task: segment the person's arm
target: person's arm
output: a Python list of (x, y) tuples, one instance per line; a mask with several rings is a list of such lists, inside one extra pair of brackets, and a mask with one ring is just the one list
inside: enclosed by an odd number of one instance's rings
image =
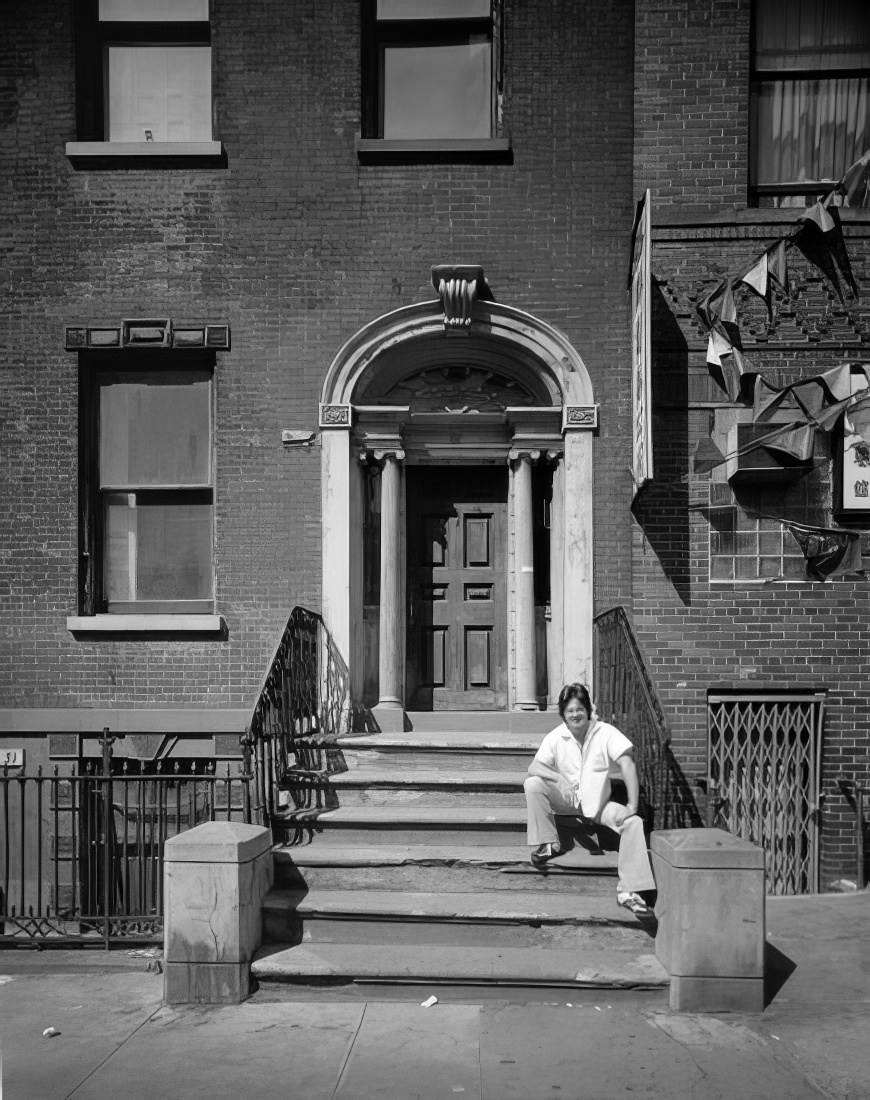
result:
[(617, 762), (626, 788), (628, 801), (620, 820), (619, 824), (627, 818), (637, 814), (639, 802), (639, 778), (633, 756), (633, 750), (628, 750), (618, 757)]
[(549, 781), (558, 782), (560, 776), (556, 768), (555, 754), (552, 747), (550, 735), (548, 735), (541, 744), (535, 756), (527, 770), (530, 776), (538, 776)]
[(532, 761), (527, 770), (530, 776), (537, 776), (554, 782), (558, 782), (560, 778), (559, 773), (553, 768), (544, 763), (535, 757)]

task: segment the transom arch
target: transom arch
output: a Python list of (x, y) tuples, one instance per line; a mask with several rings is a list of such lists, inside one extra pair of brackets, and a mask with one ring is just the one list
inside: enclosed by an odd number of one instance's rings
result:
[(332, 361), (322, 389), (322, 405), (376, 404), (413, 378), (424, 376), (427, 370), (452, 367), (491, 374), (503, 386), (516, 388), (517, 404), (558, 405), (590, 405), (594, 402), (591, 381), (582, 358), (567, 338), (554, 327), (521, 310), (495, 302), (476, 302), (471, 332), (460, 334), (445, 333), (441, 302), (437, 300), (399, 308), (368, 323), (346, 342)]

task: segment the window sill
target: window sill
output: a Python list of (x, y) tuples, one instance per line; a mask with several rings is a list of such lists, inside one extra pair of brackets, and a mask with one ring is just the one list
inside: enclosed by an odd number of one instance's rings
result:
[(200, 167), (204, 166), (227, 167), (226, 154), (221, 141), (191, 142), (113, 142), (88, 141), (84, 142), (66, 142), (65, 154), (75, 168), (170, 167)]
[(222, 634), (226, 633), (226, 625), (222, 615), (206, 614), (100, 614), (93, 616), (68, 616), (67, 621), (67, 629), (72, 633), (86, 633), (90, 634), (103, 633), (147, 633), (166, 634), (173, 633)]
[(356, 138), (356, 150), (360, 161), (364, 163), (431, 163), (435, 162), (502, 163), (513, 163), (513, 156), (510, 137), (482, 139), (402, 139)]

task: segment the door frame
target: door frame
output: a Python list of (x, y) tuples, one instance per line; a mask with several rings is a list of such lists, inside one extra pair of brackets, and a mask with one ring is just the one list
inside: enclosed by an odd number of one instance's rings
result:
[[(322, 576), (322, 615), (350, 669), (352, 709), (348, 722), (361, 722), (365, 648), (362, 599), (363, 461), (388, 453), (408, 464), (503, 464), (516, 454), (546, 454), (557, 464), (554, 473), (551, 560), (552, 615), (547, 627), (549, 683), (547, 704), (552, 707), (563, 678), (592, 680), (593, 561), (592, 542), (593, 435), (598, 426), (598, 407), (593, 403), (591, 382), (581, 357), (562, 333), (526, 312), (495, 302), (475, 302), (470, 331), (485, 341), (490, 358), (536, 393), (538, 405), (504, 409), (504, 413), (415, 415), (408, 406), (365, 405), (365, 396), (379, 370), (395, 375), (405, 360), (411, 374), (417, 349), (442, 350), (445, 357), (461, 355), (462, 336), (447, 330), (440, 300), (405, 307), (376, 319), (356, 333), (337, 353), (324, 383), (320, 408)], [(516, 644), (512, 625), (513, 593), (508, 589), (508, 710), (515, 704)], [(509, 554), (514, 544), (514, 477), (511, 473), (509, 495)], [(400, 573), (406, 574), (404, 540)]]

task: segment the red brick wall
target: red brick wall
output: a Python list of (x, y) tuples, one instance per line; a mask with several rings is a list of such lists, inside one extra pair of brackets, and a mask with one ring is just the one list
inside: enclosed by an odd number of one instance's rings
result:
[[(795, 226), (796, 212), (747, 212), (749, 3), (639, 3), (636, 9), (635, 190), (652, 189), (654, 231), (654, 362), (656, 479), (637, 506), (633, 540), (633, 594), (637, 630), (672, 728), (676, 756), (691, 783), (706, 776), (708, 689), (827, 690), (822, 766), (821, 887), (840, 877), (855, 878), (855, 814), (840, 780), (870, 783), (865, 655), (870, 645), (870, 589), (865, 582), (848, 579), (772, 586), (709, 585), (708, 476), (692, 474), (692, 456), (699, 443), (710, 440), (712, 405), (729, 405), (726, 395), (710, 380), (705, 364), (706, 337), (693, 311), (699, 296)], [(795, 299), (782, 305), (776, 328), (767, 332), (762, 304), (750, 301), (739, 310), (749, 366), (779, 386), (843, 362), (870, 362), (870, 314), (861, 304), (844, 311), (818, 272), (791, 250)], [(866, 286), (870, 275), (870, 216), (844, 213), (848, 247), (856, 277)]]
[[(630, 591), (629, 518), (624, 506), (629, 486), (625, 269), (633, 206), (631, 184), (633, 8), (626, 2), (595, 6), (507, 0), (505, 15), (506, 125), (513, 137), (513, 164), (360, 165), (353, 144), (360, 125), (357, 0), (266, 1), (255, 7), (217, 0), (212, 4), (217, 135), (226, 146), (227, 169), (77, 171), (64, 156), (64, 142), (75, 139), (74, 42), (67, 0), (15, 0), (4, 7), (3, 68), (9, 78), (1, 138), (12, 228), (3, 341), (4, 488), (13, 508), (4, 515), (0, 586), (3, 616), (0, 699), (8, 706), (243, 705), (250, 703), (292, 604), (319, 605), (319, 449), (282, 450), (281, 428), (314, 429), (321, 383), (335, 352), (362, 324), (391, 309), (432, 296), (429, 267), (452, 259), (482, 263), (497, 300), (529, 311), (564, 330), (586, 360), (603, 413), (596, 457), (596, 554), (609, 565), (597, 573), (599, 603), (625, 602)], [(232, 352), (219, 354), (216, 372), (216, 595), (229, 632), (224, 641), (73, 639), (65, 617), (76, 612), (77, 357), (63, 350), (63, 324), (81, 321), (116, 323), (128, 316), (167, 316), (176, 321), (227, 321), (232, 327)]]

